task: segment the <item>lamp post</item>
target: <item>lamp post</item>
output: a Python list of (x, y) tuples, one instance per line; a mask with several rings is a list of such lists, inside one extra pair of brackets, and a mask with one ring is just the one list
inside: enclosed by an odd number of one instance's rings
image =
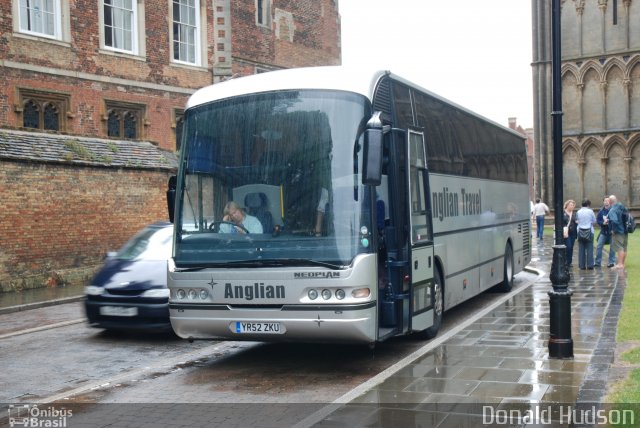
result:
[(561, 78), (561, 43), (560, 30), (561, 10), (560, 6), (561, 0), (551, 0), (552, 4), (551, 16), (552, 26), (552, 110), (553, 142), (554, 209), (555, 213), (555, 238), (550, 278), (553, 288), (549, 293), (550, 299), (550, 335), (548, 344), (549, 358), (569, 359), (573, 357), (573, 341), (571, 335), (571, 299), (572, 291), (567, 287), (570, 277), (566, 261), (566, 247), (564, 243), (563, 228), (563, 183), (562, 160), (562, 104), (561, 91), (562, 87)]

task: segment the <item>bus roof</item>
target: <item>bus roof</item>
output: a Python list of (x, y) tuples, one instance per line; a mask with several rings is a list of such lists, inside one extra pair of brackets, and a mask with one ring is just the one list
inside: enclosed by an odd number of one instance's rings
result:
[(339, 90), (357, 93), (371, 99), (377, 82), (387, 72), (381, 71), (372, 72), (338, 66), (328, 66), (324, 67), (316, 67), (285, 69), (233, 79), (205, 87), (195, 92), (189, 99), (187, 103), (187, 108), (210, 102), (248, 94), (282, 90), (303, 89), (318, 89)]
[(347, 91), (363, 95), (372, 101), (377, 82), (384, 76), (388, 75), (394, 80), (398, 81), (427, 94), (473, 116), (477, 117), (524, 139), (525, 137), (516, 131), (498, 123), (455, 103), (387, 70), (370, 71), (372, 69), (338, 66), (325, 66), (321, 67), (296, 68), (273, 71), (237, 78), (207, 86), (197, 91), (189, 98), (186, 109), (214, 101), (250, 94), (282, 90), (311, 89)]

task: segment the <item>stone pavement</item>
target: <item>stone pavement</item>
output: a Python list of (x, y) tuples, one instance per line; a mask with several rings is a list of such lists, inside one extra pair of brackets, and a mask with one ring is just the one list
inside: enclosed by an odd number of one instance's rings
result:
[[(541, 272), (537, 280), (510, 293), (488, 308), (480, 318), (449, 334), (439, 335), (420, 351), (408, 357), (331, 403), (240, 403), (210, 404), (179, 401), (185, 396), (176, 391), (175, 402), (161, 404), (139, 397), (138, 403), (87, 404), (76, 403), (75, 412), (67, 421), (67, 426), (222, 426), (371, 427), (421, 426), (428, 427), (527, 426), (594, 426), (590, 422), (596, 410), (606, 407), (602, 402), (606, 392), (609, 367), (614, 357), (617, 322), (626, 283), (624, 273), (608, 269), (582, 270), (572, 267), (570, 285), (572, 292), (572, 336), (574, 344), (574, 359), (551, 359), (548, 355), (547, 342), (549, 334), (549, 292), (552, 288), (549, 279), (552, 250), (548, 239), (545, 244), (534, 242), (531, 267)], [(640, 424), (640, 408), (633, 414), (635, 421)], [(610, 418), (613, 409), (603, 415)]]
[[(309, 417), (298, 426), (332, 427), (389, 426), (432, 426), (437, 427), (484, 426), (592, 426), (593, 415), (599, 413), (604, 418), (621, 416), (617, 410), (611, 410), (602, 402), (606, 393), (609, 368), (614, 359), (616, 328), (626, 282), (625, 274), (612, 269), (579, 270), (576, 265), (572, 268), (569, 286), (573, 293), (571, 300), (571, 317), (574, 359), (551, 359), (548, 354), (549, 320), (549, 292), (552, 288), (548, 274), (552, 260), (551, 238), (544, 244), (535, 241), (532, 249), (533, 261), (529, 266), (544, 272), (535, 283), (519, 291), (481, 318), (431, 350), (390, 374), (374, 380), (364, 389), (339, 399), (334, 405)], [(640, 408), (635, 405), (634, 414), (623, 414), (628, 418), (634, 415), (636, 423), (640, 424)]]
[(27, 310), (73, 302), (82, 300), (84, 296), (84, 287), (80, 285), (64, 286), (48, 287), (11, 292), (0, 293), (0, 314), (4, 314)]

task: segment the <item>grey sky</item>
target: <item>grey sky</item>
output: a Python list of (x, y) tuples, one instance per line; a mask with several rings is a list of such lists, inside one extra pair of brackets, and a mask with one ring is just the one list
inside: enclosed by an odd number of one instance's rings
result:
[(342, 20), (342, 61), (344, 65), (362, 65), (380, 69), (387, 69), (432, 91), (503, 125), (508, 125), (508, 117), (516, 117), (523, 128), (533, 127), (532, 84), (531, 62), (532, 56), (531, 4), (529, 0), (393, 0), (340, 0), (339, 7)]

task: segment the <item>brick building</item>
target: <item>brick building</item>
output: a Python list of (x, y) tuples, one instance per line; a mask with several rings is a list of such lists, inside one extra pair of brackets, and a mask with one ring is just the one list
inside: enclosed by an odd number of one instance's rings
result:
[(0, 127), (48, 130), (77, 135), (151, 141), (168, 150), (175, 150), (183, 108), (189, 95), (199, 88), (227, 78), (283, 68), (339, 64), (341, 60), (339, 14), (336, 0), (144, 0), (115, 2), (111, 0), (0, 0), (0, 76)]
[[(225, 79), (283, 68), (341, 64), (340, 23), (337, 0), (40, 0), (0, 0), (0, 185), (5, 202), (0, 219), (0, 291), (42, 285), (63, 271), (73, 278), (73, 272), (99, 264), (105, 250), (119, 247), (129, 235), (147, 223), (167, 217), (164, 196), (167, 178), (175, 169), (183, 107), (190, 94), (199, 88)], [(39, 224), (55, 225), (57, 235), (34, 233)], [(59, 236), (66, 237), (45, 248), (37, 247)], [(155, 159), (149, 165), (141, 156)]]
[(165, 193), (168, 177), (174, 172), (177, 163), (173, 152), (161, 150), (151, 143), (127, 140), (111, 140), (0, 129), (0, 192), (2, 196), (2, 208), (0, 218), (0, 291), (69, 284), (86, 283), (107, 252), (116, 249), (144, 224), (167, 218)]

